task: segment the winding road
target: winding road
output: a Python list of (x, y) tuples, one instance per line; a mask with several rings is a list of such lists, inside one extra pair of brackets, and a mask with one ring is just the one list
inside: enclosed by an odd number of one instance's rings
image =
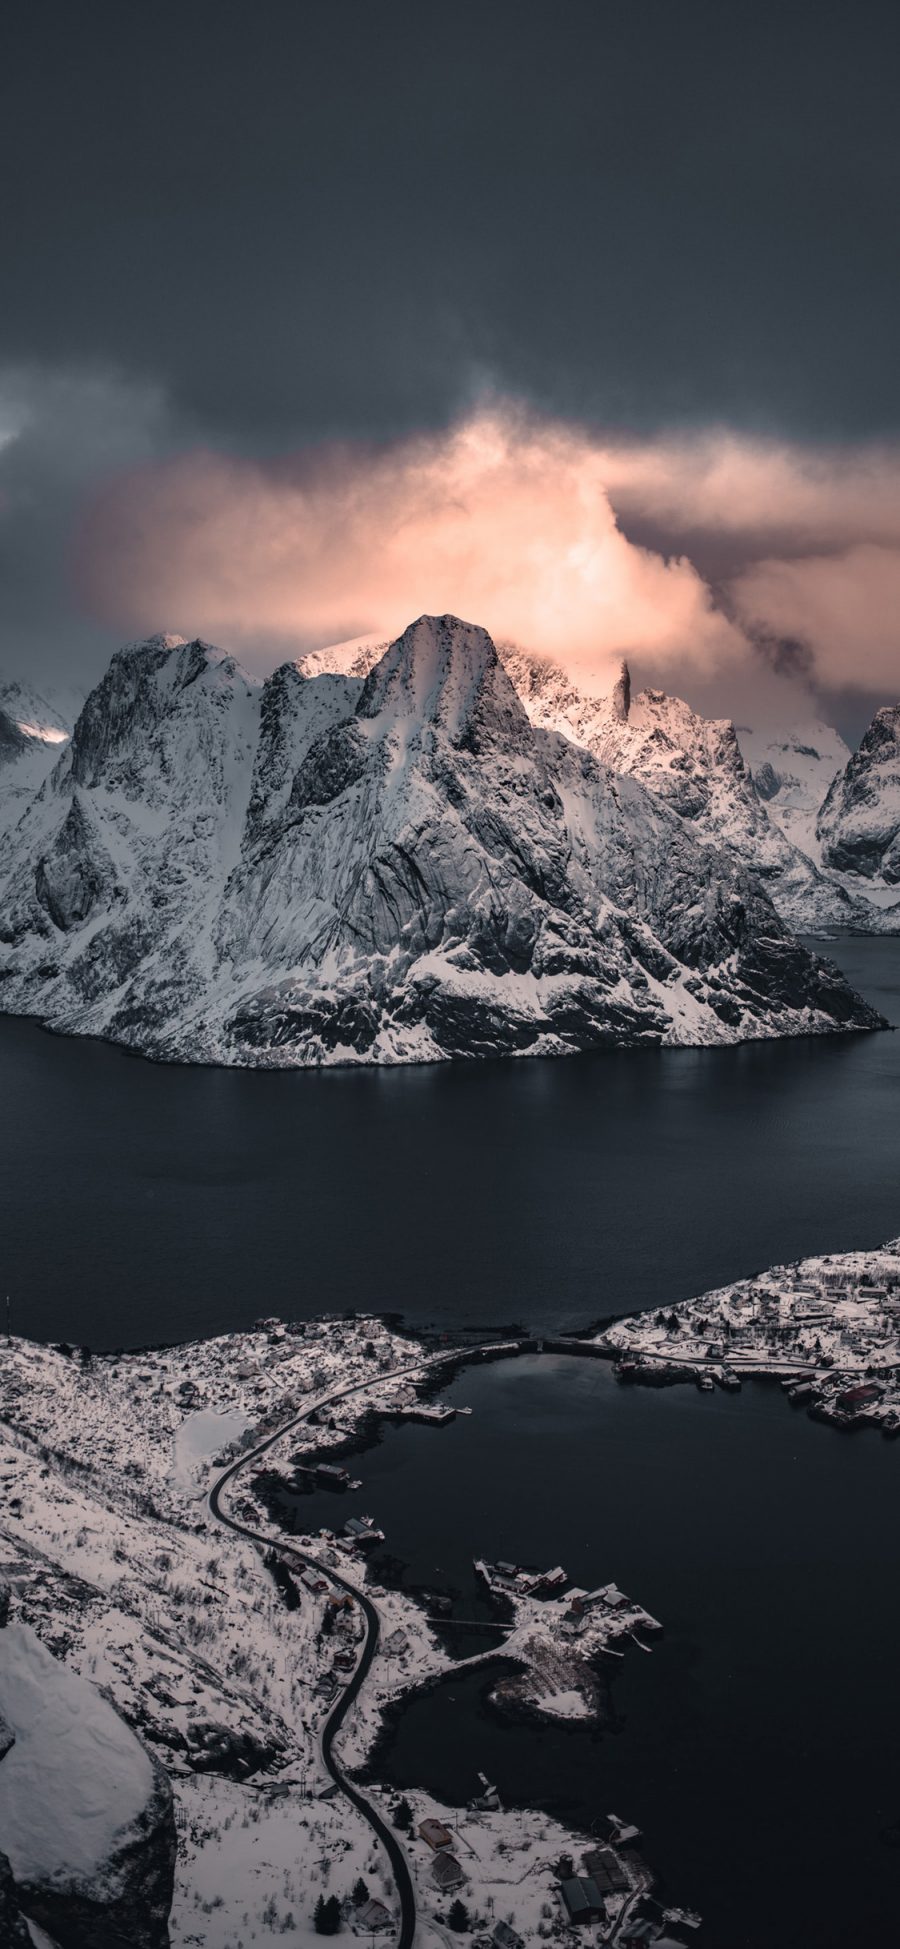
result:
[[(368, 1822), (386, 1851), (400, 1901), (400, 1927), (396, 1949), (412, 1949), (416, 1926), (416, 1901), (414, 1884), (404, 1849), (378, 1809), (344, 1773), (333, 1753), (334, 1739), (365, 1681), (378, 1646), (381, 1621), (377, 1607), (363, 1589), (328, 1566), (328, 1580), (350, 1594), (360, 1606), (366, 1629), (358, 1662), (347, 1686), (339, 1692), (319, 1734), (322, 1763), (331, 1780)], [(306, 1408), (227, 1466), (212, 1485), (206, 1502), (211, 1515), (222, 1526), (258, 1546), (273, 1547), (273, 1536), (238, 1521), (222, 1504), (223, 1492), (231, 1482), (287, 1435), (308, 1421), (312, 1414), (344, 1397), (426, 1372), (430, 1369), (466, 1358), (520, 1351), (521, 1342), (506, 1341), (459, 1352), (457, 1348), (421, 1358), (409, 1366), (344, 1384), (316, 1397)], [(321, 1560), (278, 1538), (278, 1553), (322, 1573)]]

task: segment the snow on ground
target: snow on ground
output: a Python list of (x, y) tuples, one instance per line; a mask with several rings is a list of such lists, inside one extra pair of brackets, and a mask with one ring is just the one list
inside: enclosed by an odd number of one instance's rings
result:
[[(310, 1932), (317, 1893), (347, 1894), (361, 1873), (373, 1895), (393, 1901), (388, 1865), (370, 1831), (342, 1796), (325, 1801), (320, 1732), (364, 1632), (358, 1604), (336, 1610), (334, 1575), (363, 1586), (365, 1561), (345, 1538), (323, 1533), (302, 1546), (320, 1563), (325, 1589), (309, 1590), (287, 1540), (253, 1495), (254, 1464), (225, 1491), (234, 1513), (271, 1541), (287, 1594), (258, 1548), (216, 1525), (200, 1498), (222, 1460), (275, 1434), (265, 1465), (288, 1473), (298, 1452), (322, 1452), (347, 1440), (367, 1411), (401, 1411), (429, 1364), (421, 1347), (369, 1317), (290, 1326), (268, 1319), (245, 1333), (180, 1347), (100, 1356), (13, 1340), (0, 1366), (0, 1572), (12, 1588), (14, 1628), (34, 1633), (74, 1676), (100, 1685), (167, 1766), (180, 1810), (178, 1880), (172, 1927), (173, 1949), (231, 1949)], [(584, 1844), (538, 1814), (452, 1814), (421, 1802), (451, 1823), (467, 1878), (464, 1899), (487, 1926), (502, 1915), (528, 1938), (561, 1933), (551, 1860)], [(521, 1700), (559, 1720), (591, 1712), (584, 1654), (648, 1619), (635, 1605), (616, 1615), (599, 1605), (574, 1649), (563, 1640), (566, 1599), (540, 1600), (522, 1589), (515, 1596), (507, 1652), (520, 1666)], [(387, 1705), (455, 1664), (412, 1598), (365, 1583), (382, 1621), (379, 1651), (335, 1749), (351, 1769), (365, 1764)], [(409, 1843), (422, 1902), (422, 1940), (444, 1944), (448, 1901), (430, 1881), (430, 1852), (416, 1837)], [(295, 1424), (321, 1401), (329, 1405), (314, 1423)]]
[(868, 1420), (889, 1434), (900, 1433), (900, 1239), (877, 1250), (811, 1257), (788, 1266), (778, 1266), (670, 1309), (622, 1319), (598, 1338), (621, 1358), (626, 1375), (657, 1370), (736, 1385), (742, 1373), (773, 1374), (793, 1384), (813, 1412), (841, 1426)]
[(188, 1415), (175, 1432), (173, 1443), (172, 1482), (186, 1494), (201, 1493), (197, 1488), (197, 1477), (207, 1473), (207, 1466), (228, 1446), (238, 1441), (252, 1424), (243, 1410), (224, 1411), (207, 1409)]
[(6, 1627), (0, 1643), (0, 1713), (16, 1736), (0, 1767), (0, 1848), (9, 1858), (15, 1877), (28, 1880), (90, 1876), (106, 1861), (150, 1800), (154, 1784), (152, 1767), (141, 1745), (97, 1689), (55, 1659), (28, 1626), (15, 1620)]
[(170, 1929), (173, 1949), (202, 1944), (205, 1949), (244, 1949), (252, 1942), (265, 1949), (288, 1936), (299, 1944), (321, 1942), (313, 1927), (313, 1913), (318, 1894), (333, 1895), (348, 1903), (358, 1877), (365, 1879), (368, 1891), (396, 1914), (397, 1901), (386, 1859), (363, 1818), (343, 1799), (320, 1801), (294, 1785), (252, 1793), (230, 1781), (206, 1778), (178, 1783), (179, 1860)]

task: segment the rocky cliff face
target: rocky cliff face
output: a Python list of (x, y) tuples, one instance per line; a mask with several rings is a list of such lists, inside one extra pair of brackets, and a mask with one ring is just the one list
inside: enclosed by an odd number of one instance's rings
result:
[(9, 1862), (6, 1856), (0, 1852), (0, 1942), (4, 1949), (32, 1949), (33, 1940), (20, 1906)]
[(816, 827), (824, 859), (832, 866), (893, 887), (900, 885), (900, 703), (877, 711), (857, 750), (833, 781), (822, 806)]
[[(825, 871), (786, 824), (770, 816), (770, 803), (783, 785), (770, 764), (761, 784), (751, 776), (732, 722), (703, 718), (680, 699), (648, 689), (633, 696), (628, 669), (624, 664), (609, 694), (591, 698), (579, 693), (560, 669), (506, 644), (499, 651), (533, 723), (558, 730), (593, 753), (605, 766), (633, 777), (688, 825), (700, 843), (725, 851), (742, 870), (758, 875), (782, 918), (800, 932), (836, 925), (870, 931), (884, 928), (884, 916)], [(810, 822), (813, 826), (821, 793), (815, 802)]]
[(168, 1917), (172, 1899), (176, 1845), (172, 1796), (167, 1776), (96, 1688), (55, 1659), (29, 1627), (15, 1620), (0, 1630), (0, 1706), (9, 1733), (0, 1771), (0, 1930), (5, 1903), (10, 1934), (0, 1934), (3, 1943), (30, 1942), (30, 1935), (15, 1934), (24, 1914), (47, 1929), (60, 1949), (168, 1949)]
[(132, 1013), (139, 1047), (202, 993), (213, 965), (212, 937), (224, 882), (238, 856), (251, 784), (261, 688), (229, 658), (207, 645), (160, 637), (119, 651), (77, 720), (71, 744), (15, 829), (0, 841), (0, 957), (0, 1000), (8, 1007), (9, 982), (25, 996), (26, 1007), (61, 1027), (106, 1033), (115, 1014), (114, 1035), (127, 1041)]
[[(159, 639), (121, 651), (83, 710), (68, 751), (0, 852), (0, 995), (7, 1010), (32, 1013), (62, 1029), (110, 1036), (156, 1056), (273, 1065), (343, 1061), (404, 1061), (508, 1053), (563, 1053), (613, 1042), (707, 1042), (875, 1025), (876, 1019), (829, 966), (806, 955), (781, 923), (761, 888), (686, 807), (694, 785), (670, 755), (679, 809), (630, 775), (611, 773), (593, 750), (533, 721), (485, 632), (446, 616), (420, 619), (359, 676), (282, 667), (261, 690), (230, 659), (202, 644)], [(634, 715), (624, 680), (610, 704), (608, 736), (659, 751), (652, 698)]]

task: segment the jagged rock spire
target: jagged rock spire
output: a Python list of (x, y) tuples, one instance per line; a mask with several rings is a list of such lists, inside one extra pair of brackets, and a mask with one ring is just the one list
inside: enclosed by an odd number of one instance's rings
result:
[(627, 722), (631, 703), (631, 680), (629, 666), (623, 658), (619, 676), (613, 688), (611, 695), (611, 707), (613, 715), (619, 722)]

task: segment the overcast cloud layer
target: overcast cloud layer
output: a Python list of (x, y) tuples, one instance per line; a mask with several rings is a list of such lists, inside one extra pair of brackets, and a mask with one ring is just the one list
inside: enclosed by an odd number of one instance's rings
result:
[[(742, 659), (773, 660), (829, 690), (853, 685), (890, 690), (900, 668), (900, 449), (823, 454), (723, 435), (676, 443), (616, 444), (494, 404), (439, 436), (417, 437), (379, 451), (345, 444), (266, 464), (201, 451), (146, 464), (116, 476), (95, 502), (77, 538), (82, 599), (108, 626), (144, 634), (166, 620), (240, 647), (246, 659), (270, 665), (277, 654), (366, 633), (390, 637), (422, 610), (452, 611), (561, 661), (583, 684), (604, 684), (612, 662), (625, 655), (664, 680), (672, 670), (689, 683), (730, 674)], [(712, 590), (687, 555), (651, 549), (629, 538), (628, 519), (663, 526), (690, 526), (697, 556), (715, 552), (725, 534), (742, 567)]]
[(195, 0), (180, 8), (11, 0), (0, 83), (4, 290), (0, 322), (0, 552), (0, 666), (92, 678), (122, 633), (167, 625), (221, 636), (260, 666), (313, 640), (399, 625), (418, 609), (452, 606), (564, 656), (581, 675), (622, 650), (645, 672), (728, 709), (779, 670), (855, 701), (857, 717), (900, 685), (897, 340), (900, 263), (893, 248), (900, 170), (895, 94), (900, 18), (889, 4), (727, 7), (718, 0), (637, 0), (627, 9), (596, 0), (499, 0), (440, 9), (394, 0), (248, 6)]

